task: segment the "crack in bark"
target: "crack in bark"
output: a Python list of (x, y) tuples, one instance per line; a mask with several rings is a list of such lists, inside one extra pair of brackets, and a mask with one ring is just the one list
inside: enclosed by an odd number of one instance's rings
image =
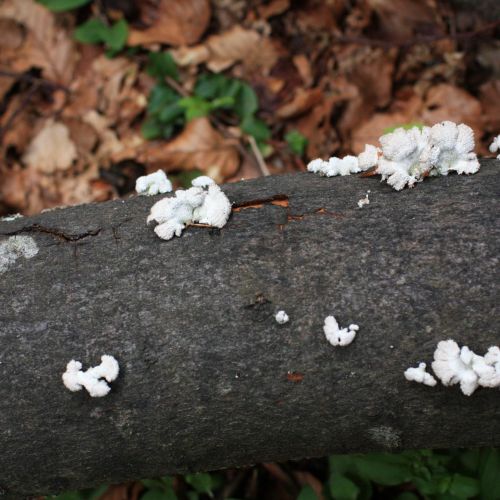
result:
[(236, 204), (232, 208), (232, 212), (239, 212), (246, 209), (253, 208), (262, 208), (265, 204), (270, 204), (278, 206), (287, 207), (288, 209), (289, 203), (289, 199), (287, 195), (283, 194), (277, 194), (272, 197), (263, 199), (252, 200)]
[(33, 225), (21, 228), (21, 229), (8, 233), (4, 233), (5, 236), (12, 236), (24, 233), (32, 233), (34, 232), (39, 233), (48, 234), (58, 239), (62, 240), (66, 242), (76, 242), (88, 237), (96, 236), (100, 233), (102, 229), (100, 228), (93, 230), (89, 230), (85, 232), (75, 234), (67, 233), (61, 230), (53, 228), (49, 228), (38, 224), (33, 224)]

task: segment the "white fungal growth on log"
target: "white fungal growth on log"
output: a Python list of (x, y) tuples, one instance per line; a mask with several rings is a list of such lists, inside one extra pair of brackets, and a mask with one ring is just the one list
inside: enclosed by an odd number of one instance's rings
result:
[(192, 186), (197, 187), (207, 187), (213, 184), (215, 184), (215, 182), (211, 177), (207, 176), (199, 176), (192, 180)]
[(440, 381), (446, 386), (451, 386), (459, 383), (462, 392), (469, 397), (479, 387), (496, 388), (500, 388), (500, 350), (498, 346), (494, 346), (489, 348), (485, 356), (480, 356), (476, 354), (466, 346), (460, 348), (456, 342), (450, 339), (439, 343), (434, 354), (434, 361), (432, 365), (433, 370)]
[[(500, 151), (500, 135), (499, 135), (495, 137), (489, 147), (489, 151), (492, 153), (494, 153), (498, 151)], [(500, 154), (498, 154), (496, 159), (500, 159)]]
[(160, 169), (155, 172), (151, 174), (144, 176), (139, 177), (136, 181), (135, 189), (138, 194), (153, 195), (159, 194), (159, 193), (163, 194), (172, 191), (172, 184), (168, 178), (163, 170)]
[[(477, 172), (480, 166), (476, 155), (473, 151), (475, 145), (473, 129), (464, 124), (456, 124), (449, 121), (445, 121), (430, 127), (414, 127), (408, 130), (399, 128), (380, 137), (381, 149), (371, 145), (366, 145), (364, 151), (357, 157), (347, 156), (342, 159), (334, 157), (327, 161), (316, 159), (309, 163), (307, 168), (311, 172), (326, 176), (345, 175), (362, 171), (375, 167), (375, 173), (381, 175), (384, 180), (396, 190), (400, 190), (407, 186), (412, 187), (429, 175), (447, 175), (451, 170), (461, 174), (472, 174)], [(494, 143), (493, 147), (498, 149), (498, 143)]]
[(409, 381), (412, 381), (433, 387), (437, 384), (436, 380), (430, 373), (426, 372), (426, 363), (420, 363), (418, 367), (416, 368), (411, 367), (407, 369), (404, 373), (405, 378)]
[(364, 198), (360, 199), (357, 203), (359, 208), (361, 208), (364, 206), (369, 204), (370, 203), (369, 196), (370, 191), (367, 191), (367, 192)]
[(281, 310), (276, 313), (275, 318), (276, 322), (280, 324), (284, 324), (288, 322), (289, 321), (289, 317), (285, 311), (283, 310)]
[(62, 376), (63, 382), (68, 389), (73, 392), (80, 391), (83, 387), (87, 390), (91, 397), (102, 397), (107, 395), (110, 390), (108, 383), (113, 382), (118, 377), (119, 371), (119, 365), (117, 361), (113, 356), (107, 355), (102, 355), (100, 365), (90, 368), (82, 372), (82, 365), (79, 361), (71, 360), (67, 365), (66, 370)]
[(340, 328), (337, 321), (334, 316), (327, 316), (325, 320), (323, 329), (328, 342), (334, 346), (346, 346), (350, 344), (354, 339), (358, 330), (359, 330), (359, 326), (355, 324), (351, 324), (348, 328)]
[(218, 185), (210, 184), (206, 190), (201, 187), (193, 187), (186, 190), (177, 190), (174, 197), (167, 197), (154, 204), (147, 219), (148, 224), (152, 221), (159, 223), (154, 230), (157, 235), (166, 241), (176, 236), (180, 236), (187, 224), (198, 223), (220, 228), (226, 224), (231, 212), (231, 203)]
[(6, 240), (0, 242), (0, 273), (7, 271), (16, 261), (18, 258), (22, 257), (29, 259), (35, 256), (39, 250), (35, 241), (31, 236), (19, 235), (13, 235)]

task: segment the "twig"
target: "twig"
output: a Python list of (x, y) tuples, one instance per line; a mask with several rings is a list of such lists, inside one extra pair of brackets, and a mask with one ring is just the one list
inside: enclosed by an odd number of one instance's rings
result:
[(254, 137), (248, 134), (246, 137), (249, 143), (260, 170), (264, 176), (269, 176), (270, 172), (264, 160), (256, 142)]

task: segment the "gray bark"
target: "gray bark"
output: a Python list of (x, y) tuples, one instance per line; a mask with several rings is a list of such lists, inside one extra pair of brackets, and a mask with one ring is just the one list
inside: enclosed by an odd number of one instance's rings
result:
[[(170, 242), (161, 241), (144, 221), (156, 198), (141, 197), (56, 210), (0, 224), (0, 240), (16, 234), (33, 237), (40, 250), (33, 258), (18, 257), (0, 276), (0, 486), (5, 496), (49, 493), (132, 479), (339, 453), (429, 447), (500, 446), (500, 391), (485, 388), (466, 398), (456, 386), (431, 388), (405, 381), (403, 373), (408, 366), (431, 360), (437, 342), (450, 337), (480, 353), (499, 341), (498, 279), (500, 174), (498, 161), (486, 160), (477, 175), (431, 178), (410, 190), (397, 193), (376, 178), (323, 178), (310, 174), (278, 176), (226, 185), (223, 189), (238, 208), (222, 230), (192, 227)], [(120, 361), (121, 372), (108, 397), (92, 398), (84, 391), (72, 393), (63, 386), (61, 376), (69, 359), (81, 360), (85, 368), (99, 363), (101, 354), (111, 354)], [(341, 325), (360, 324), (358, 336), (350, 347), (334, 348), (323, 338), (323, 320), (333, 313)], [(291, 322), (279, 326), (272, 317), (279, 308), (288, 312)], [(361, 209), (356, 204), (370, 189), (370, 204)]]

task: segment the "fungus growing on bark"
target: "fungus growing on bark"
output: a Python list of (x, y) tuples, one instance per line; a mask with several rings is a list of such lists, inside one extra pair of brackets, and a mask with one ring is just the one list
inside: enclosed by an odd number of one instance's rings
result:
[(136, 181), (136, 192), (140, 194), (150, 195), (163, 194), (172, 191), (172, 184), (168, 178), (163, 170), (160, 169), (155, 172), (151, 174), (144, 176), (139, 177)]
[(480, 356), (476, 354), (466, 346), (460, 348), (456, 342), (450, 339), (439, 343), (434, 354), (434, 361), (432, 365), (433, 370), (438, 378), (445, 386), (449, 386), (459, 384), (461, 389), (464, 394), (470, 396), (479, 386), (493, 388), (500, 387), (500, 351), (498, 346), (490, 347), (485, 356)]
[(192, 186), (197, 187), (207, 187), (213, 184), (215, 184), (215, 182), (211, 177), (207, 176), (199, 176), (192, 180)]
[(276, 313), (275, 318), (276, 322), (280, 324), (280, 325), (283, 324), (287, 323), (289, 321), (289, 317), (287, 314), (284, 310), (281, 310)]
[[(489, 151), (492, 153), (494, 153), (498, 151), (500, 151), (500, 135), (499, 135), (495, 137), (489, 147)], [(496, 159), (500, 159), (500, 154), (498, 154)]]
[(102, 355), (100, 365), (90, 368), (82, 372), (82, 364), (78, 361), (72, 360), (67, 364), (66, 371), (62, 374), (63, 383), (70, 391), (74, 392), (79, 391), (83, 388), (87, 390), (91, 397), (101, 397), (105, 396), (109, 393), (110, 388), (107, 382), (112, 382), (118, 377), (119, 371), (119, 364), (113, 356), (107, 355)]
[(420, 363), (417, 368), (411, 367), (407, 369), (404, 373), (405, 378), (409, 381), (414, 381), (431, 387), (437, 384), (436, 380), (430, 373), (426, 372), (426, 363)]
[(16, 261), (18, 258), (22, 257), (29, 259), (35, 256), (39, 250), (35, 241), (31, 236), (21, 235), (14, 235), (1, 242), (0, 240), (0, 273), (7, 271)]
[(176, 236), (180, 236), (187, 224), (198, 223), (220, 228), (226, 224), (231, 212), (231, 203), (218, 185), (210, 184), (206, 190), (201, 187), (192, 187), (187, 190), (176, 190), (175, 196), (165, 198), (154, 204), (147, 219), (148, 224), (152, 221), (159, 223), (154, 230), (157, 235), (166, 241)]
[(333, 157), (328, 161), (316, 159), (309, 163), (307, 169), (312, 172), (327, 176), (347, 175), (376, 167), (374, 173), (381, 175), (383, 179), (396, 190), (400, 190), (407, 186), (412, 187), (429, 175), (446, 175), (451, 171), (455, 171), (459, 174), (472, 174), (479, 170), (480, 165), (474, 152), (474, 135), (472, 129), (464, 124), (458, 125), (449, 121), (444, 121), (433, 126), (420, 128), (416, 127), (409, 129), (399, 128), (380, 137), (381, 149), (371, 145), (366, 145), (364, 151), (357, 157), (347, 156), (342, 159)]
[(323, 327), (325, 335), (328, 341), (334, 346), (345, 346), (350, 344), (354, 339), (358, 330), (359, 330), (359, 326), (355, 324), (351, 324), (348, 328), (340, 328), (337, 321), (334, 316), (329, 316), (325, 318), (324, 327)]

